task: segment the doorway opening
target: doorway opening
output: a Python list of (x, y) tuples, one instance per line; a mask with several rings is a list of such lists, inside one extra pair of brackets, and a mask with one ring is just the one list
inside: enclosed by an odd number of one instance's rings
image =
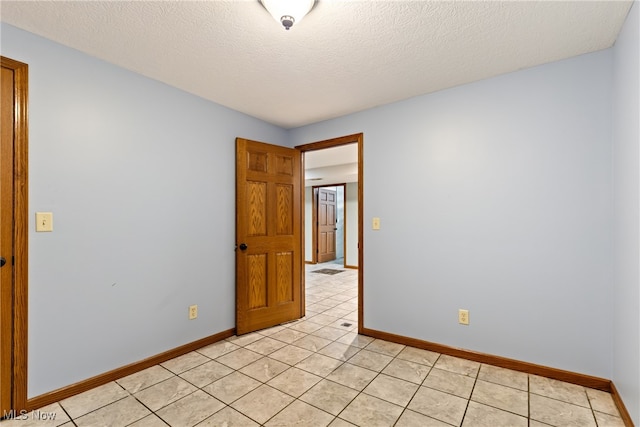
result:
[[(302, 152), (305, 177), (304, 206), (304, 258), (308, 272), (310, 267), (315, 278), (322, 274), (336, 274), (335, 279), (352, 275), (357, 283), (354, 293), (357, 293), (357, 316), (350, 320), (357, 321), (357, 332), (361, 333), (363, 326), (363, 188), (363, 134), (361, 133), (302, 145), (294, 147)], [(322, 188), (329, 190), (334, 189), (338, 200), (338, 191), (343, 190), (343, 218), (336, 212), (334, 220), (328, 213), (324, 237), (318, 210), (321, 201), (319, 197)], [(343, 236), (336, 239), (336, 256), (332, 259), (331, 242), (322, 239), (333, 239), (330, 231), (336, 232), (343, 226)], [(322, 264), (317, 264), (326, 259), (328, 268), (324, 269)], [(352, 271), (343, 276), (334, 271)], [(319, 256), (327, 248), (324, 258)], [(341, 248), (342, 260), (337, 256)], [(326, 273), (318, 272), (323, 269)]]

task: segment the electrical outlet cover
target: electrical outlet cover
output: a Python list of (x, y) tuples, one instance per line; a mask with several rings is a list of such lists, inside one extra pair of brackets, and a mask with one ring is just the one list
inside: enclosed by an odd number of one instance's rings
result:
[(198, 313), (198, 309), (197, 305), (191, 305), (189, 308), (189, 319), (192, 320), (197, 318)]
[(459, 312), (459, 323), (463, 325), (469, 325), (469, 314), (468, 310), (462, 309), (460, 309)]

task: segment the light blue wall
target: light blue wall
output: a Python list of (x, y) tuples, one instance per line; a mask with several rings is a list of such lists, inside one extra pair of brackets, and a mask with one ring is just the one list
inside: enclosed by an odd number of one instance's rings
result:
[(335, 187), (336, 191), (336, 218), (338, 222), (336, 224), (336, 258), (339, 259), (344, 258), (345, 234), (344, 235), (345, 227), (345, 186), (339, 186)]
[[(235, 327), (234, 223), (235, 219), (235, 140), (237, 136), (286, 145), (286, 131), (4, 24), (1, 26), (1, 54), (29, 64), (30, 151), (29, 310), (29, 373), (28, 396), (33, 397), (216, 333)], [(35, 211), (54, 212), (54, 233), (35, 233), (33, 221)], [(199, 318), (189, 322), (187, 312), (190, 304), (199, 304)]]
[[(364, 327), (610, 379), (612, 371), (611, 339), (612, 323), (612, 262), (611, 49), (489, 79), (290, 131), (291, 146), (360, 132), (364, 132)], [(458, 308), (470, 310), (470, 326), (457, 325)], [(371, 231), (371, 217), (381, 217), (381, 231)]]
[(345, 189), (346, 193), (345, 214), (345, 227), (346, 239), (345, 262), (345, 266), (354, 267), (358, 267), (358, 183), (347, 183)]
[(305, 187), (305, 223), (304, 221), (305, 229), (305, 262), (313, 262), (313, 217), (313, 194), (312, 187)]
[(615, 202), (614, 233), (614, 263), (613, 340), (613, 380), (625, 403), (636, 425), (640, 425), (640, 221), (640, 23), (640, 5), (635, 3), (614, 46), (613, 115), (614, 198)]

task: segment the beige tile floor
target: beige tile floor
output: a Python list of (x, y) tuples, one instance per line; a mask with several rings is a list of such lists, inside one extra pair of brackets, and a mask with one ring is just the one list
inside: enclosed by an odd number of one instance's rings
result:
[[(312, 273), (317, 268), (343, 269), (338, 265), (307, 266), (307, 316), (299, 321), (238, 337), (233, 337), (49, 406), (33, 414), (29, 420), (3, 421), (1, 427), (56, 426), (133, 426), (138, 427), (173, 426), (177, 427), (250, 426), (460, 426), (516, 427), (571, 426), (624, 426), (610, 395), (600, 391), (362, 336), (357, 334), (357, 270), (347, 270), (335, 275)], [(55, 414), (55, 420), (34, 420), (50, 414)]]

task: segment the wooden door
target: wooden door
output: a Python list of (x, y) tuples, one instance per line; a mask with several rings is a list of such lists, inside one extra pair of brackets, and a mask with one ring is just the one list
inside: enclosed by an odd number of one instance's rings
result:
[(27, 160), (28, 156), (27, 143), (27, 132), (28, 65), (1, 56), (0, 101), (0, 258), (0, 339), (0, 417), (10, 417), (26, 407), (27, 304)]
[(13, 253), (13, 170), (14, 110), (13, 106), (14, 92), (14, 78), (12, 70), (2, 67), (1, 72), (1, 80), (0, 131), (1, 135), (0, 152), (0, 254), (2, 267), (0, 267), (0, 330), (1, 334), (0, 345), (0, 417), (7, 415), (12, 407), (12, 368), (13, 364), (11, 359), (13, 335), (13, 270), (11, 260)]
[(318, 225), (318, 263), (327, 262), (336, 259), (336, 191), (325, 188), (319, 188), (318, 195), (317, 211)]
[(299, 318), (304, 314), (301, 224), (301, 154), (298, 150), (237, 138), (236, 143), (236, 299), (236, 327), (238, 335), (272, 326)]

